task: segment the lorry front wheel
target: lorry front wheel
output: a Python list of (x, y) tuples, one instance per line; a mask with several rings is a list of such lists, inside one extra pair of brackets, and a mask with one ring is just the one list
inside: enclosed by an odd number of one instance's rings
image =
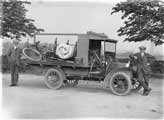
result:
[(129, 75), (122, 71), (117, 71), (119, 72), (115, 72), (111, 77), (109, 84), (111, 90), (113, 94), (121, 96), (126, 95), (130, 92), (131, 88), (131, 80)]

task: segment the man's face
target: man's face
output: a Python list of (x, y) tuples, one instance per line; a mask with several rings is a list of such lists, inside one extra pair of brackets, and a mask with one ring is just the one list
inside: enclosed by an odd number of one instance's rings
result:
[(19, 45), (19, 41), (18, 40), (14, 40), (13, 43), (16, 47)]
[(145, 53), (145, 49), (140, 49), (140, 53)]

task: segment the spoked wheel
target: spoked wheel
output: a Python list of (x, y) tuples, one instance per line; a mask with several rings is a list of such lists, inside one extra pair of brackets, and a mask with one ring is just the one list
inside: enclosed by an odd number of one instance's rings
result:
[(110, 88), (113, 94), (114, 93), (116, 95), (121, 95), (119, 96), (126, 95), (130, 92), (131, 88), (131, 80), (129, 76), (130, 75), (128, 75), (124, 72), (117, 72), (113, 74), (110, 80)]
[(133, 80), (132, 78), (132, 84), (131, 91), (134, 92), (138, 92), (142, 87), (141, 82), (140, 84), (140, 80), (139, 82), (138, 80), (134, 78)]
[(65, 81), (65, 76), (62, 70), (58, 69), (49, 69), (46, 74), (45, 77), (45, 82), (48, 88), (53, 89), (58, 89), (62, 86), (63, 82), (64, 79)]
[(74, 87), (75, 86), (78, 84), (78, 80), (67, 80), (65, 84), (66, 84), (66, 86)]

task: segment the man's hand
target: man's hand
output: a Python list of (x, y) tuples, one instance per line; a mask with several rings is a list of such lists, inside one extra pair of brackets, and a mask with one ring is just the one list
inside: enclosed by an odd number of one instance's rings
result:
[(136, 56), (132, 54), (128, 56), (133, 59), (137, 59), (137, 56)]
[(148, 67), (150, 64), (151, 63), (147, 63)]
[(137, 60), (137, 56), (133, 56), (135, 60), (136, 58)]
[(16, 64), (19, 68), (20, 65), (20, 61), (17, 61)]

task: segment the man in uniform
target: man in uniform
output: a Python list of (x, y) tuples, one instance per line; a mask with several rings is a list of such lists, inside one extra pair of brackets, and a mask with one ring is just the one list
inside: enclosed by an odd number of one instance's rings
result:
[(19, 70), (20, 60), (20, 55), (21, 51), (19, 47), (18, 48), (19, 42), (19, 40), (18, 39), (15, 39), (14, 38), (13, 43), (10, 47), (8, 51), (8, 60), (10, 64), (11, 76), (11, 85), (9, 86), (17, 86), (19, 74)]
[(150, 93), (151, 89), (150, 87), (149, 89), (149, 81), (151, 69), (150, 66), (151, 63), (154, 62), (155, 58), (151, 55), (145, 52), (146, 51), (146, 47), (144, 46), (140, 46), (139, 49), (141, 51), (135, 54), (129, 56), (132, 57), (136, 59), (137, 61), (138, 66), (137, 64), (137, 70), (138, 78), (141, 83), (141, 84), (143, 87), (144, 88), (143, 95), (146, 96)]

